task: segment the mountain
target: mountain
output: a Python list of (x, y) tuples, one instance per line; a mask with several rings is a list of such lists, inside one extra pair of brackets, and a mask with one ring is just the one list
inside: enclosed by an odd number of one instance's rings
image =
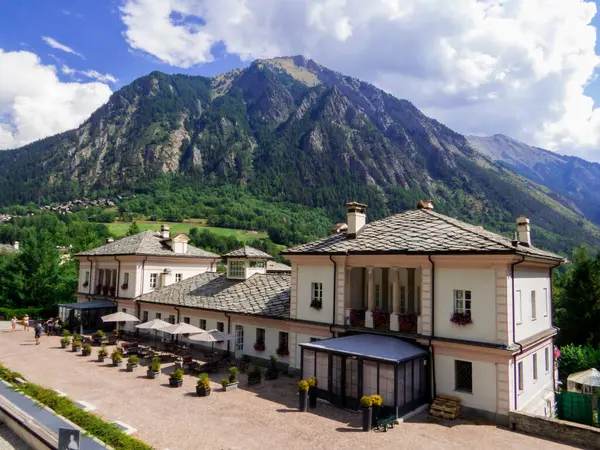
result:
[(539, 148), (530, 146), (506, 136), (500, 134), (488, 137), (467, 136), (472, 146), (494, 160), (522, 175), (552, 190), (548, 195), (553, 196), (559, 196), (569, 201), (569, 207), (578, 212), (597, 224), (600, 224), (600, 164), (587, 161), (577, 157), (563, 155)]
[[(532, 218), (537, 245), (566, 253), (583, 241), (595, 246), (600, 245), (600, 230), (572, 207), (569, 199), (519, 175), (475, 150), (466, 138), (420, 112), (411, 102), (395, 98), (370, 84), (335, 72), (301, 56), (254, 61), (249, 67), (210, 78), (153, 72), (120, 89), (80, 127), (15, 150), (0, 152), (0, 205), (74, 198), (82, 195), (141, 190), (149, 193), (148, 181), (171, 173), (197, 186), (234, 185), (259, 198), (325, 208), (334, 220), (343, 219), (345, 201), (357, 200), (369, 203), (369, 220), (414, 207), (420, 198), (433, 198), (438, 211), (506, 233), (514, 231), (514, 218), (523, 213)], [(158, 201), (165, 201), (160, 192), (153, 192)]]

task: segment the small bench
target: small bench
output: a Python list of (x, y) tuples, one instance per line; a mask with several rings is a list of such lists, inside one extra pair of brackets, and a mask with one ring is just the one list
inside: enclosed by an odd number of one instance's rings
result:
[(376, 419), (377, 423), (377, 429), (379, 430), (383, 429), (384, 432), (387, 432), (388, 427), (390, 428), (394, 428), (394, 426), (398, 418), (394, 415), (388, 415), (390, 416), (380, 417)]

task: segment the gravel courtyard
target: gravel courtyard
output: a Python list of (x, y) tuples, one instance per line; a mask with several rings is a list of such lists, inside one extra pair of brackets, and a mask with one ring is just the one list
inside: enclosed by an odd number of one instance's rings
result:
[(41, 345), (34, 346), (33, 332), (9, 331), (5, 323), (0, 328), (0, 362), (17, 371), (33, 382), (60, 390), (76, 401), (84, 401), (97, 408), (93, 411), (109, 421), (120, 421), (138, 430), (135, 435), (160, 450), (237, 449), (288, 448), (297, 449), (341, 449), (369, 447), (403, 449), (463, 449), (468, 448), (529, 449), (533, 448), (556, 449), (570, 447), (541, 439), (519, 434), (491, 425), (479, 425), (466, 421), (437, 421), (423, 414), (385, 433), (379, 432), (364, 433), (359, 430), (361, 416), (320, 403), (317, 409), (306, 413), (297, 412), (296, 380), (285, 376), (276, 381), (265, 381), (259, 386), (247, 387), (242, 375), (239, 390), (222, 393), (217, 382), (224, 374), (212, 375), (213, 391), (209, 398), (198, 398), (195, 394), (195, 378), (185, 376), (183, 387), (178, 389), (168, 387), (167, 373), (173, 368), (167, 364), (158, 380), (146, 379), (144, 366), (133, 373), (96, 361), (96, 348), (90, 357), (82, 357), (60, 348), (58, 337), (42, 337)]

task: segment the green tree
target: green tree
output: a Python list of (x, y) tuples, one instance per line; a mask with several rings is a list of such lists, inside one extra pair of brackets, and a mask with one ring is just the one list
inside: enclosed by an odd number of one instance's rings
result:
[(140, 230), (138, 225), (136, 221), (133, 221), (130, 226), (127, 233), (127, 236), (131, 236), (140, 233), (141, 230)]

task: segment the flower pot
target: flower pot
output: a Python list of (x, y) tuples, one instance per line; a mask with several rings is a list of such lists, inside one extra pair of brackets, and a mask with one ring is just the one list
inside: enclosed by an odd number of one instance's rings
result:
[(104, 356), (98, 356), (98, 362), (104, 362), (105, 358)]
[(117, 367), (122, 366), (123, 362), (124, 361), (114, 361), (113, 359), (113, 365)]
[(67, 347), (68, 344), (64, 343), (61, 343), (61, 346), (63, 349)]
[(196, 386), (196, 392), (198, 396), (202, 397), (209, 396), (211, 392), (211, 389), (209, 388), (205, 388), (201, 386)]
[(159, 376), (160, 372), (154, 372), (150, 370), (147, 370), (147, 374), (148, 378), (152, 379), (156, 379)]
[(223, 387), (223, 390), (226, 392), (232, 390), (239, 388), (238, 387), (239, 382), (236, 381), (236, 382), (231, 383)]
[(248, 376), (248, 384), (249, 386), (253, 385), (260, 384), (262, 378), (260, 375), (255, 377)]
[(372, 408), (362, 408), (362, 425), (363, 431), (371, 431), (372, 427)]
[(317, 394), (316, 389), (312, 388), (314, 389), (309, 389), (309, 407), (313, 409), (317, 407)]
[(171, 387), (177, 387), (177, 388), (182, 386), (183, 380), (178, 380), (171, 378), (169, 378), (169, 383)]
[(376, 427), (377, 425), (377, 419), (379, 418), (380, 414), (381, 407), (379, 406), (372, 406), (372, 427)]
[(128, 372), (132, 372), (139, 366), (136, 364), (127, 364), (127, 370)]
[(302, 412), (306, 412), (308, 408), (307, 409), (308, 403), (308, 392), (306, 391), (300, 391), (299, 394), (299, 410)]
[(77, 353), (78, 352), (81, 350), (81, 347), (74, 347), (73, 346), (72, 351)]

